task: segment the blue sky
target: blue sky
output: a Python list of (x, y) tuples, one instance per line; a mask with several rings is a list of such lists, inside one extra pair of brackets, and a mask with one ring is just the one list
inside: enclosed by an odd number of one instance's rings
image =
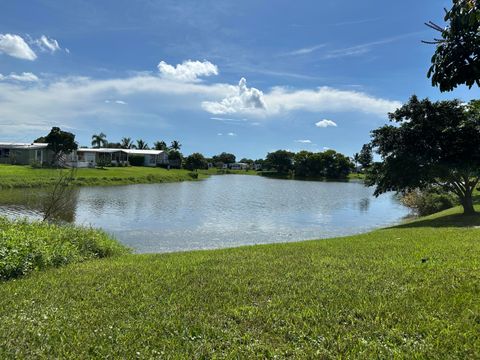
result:
[(466, 101), (479, 96), (478, 88), (461, 87), (452, 92), (443, 94), (431, 86), (426, 74), (434, 47), (420, 43), (436, 35), (422, 23), (429, 20), (442, 24), (443, 7), (450, 7), (450, 1), (330, 1), (260, 1), (200, 0), (183, 1), (123, 0), (109, 1), (5, 0), (0, 7), (0, 141), (31, 141), (55, 126), (74, 132), (80, 145), (89, 145), (92, 133), (105, 132), (109, 141), (117, 141), (124, 136), (146, 140), (151, 146), (155, 140), (180, 140), (183, 153), (201, 152), (208, 156), (224, 151), (235, 153), (239, 157), (259, 158), (276, 149), (321, 151), (328, 147), (351, 156), (369, 139), (369, 131), (387, 122), (387, 112), (393, 110), (413, 94), (433, 99), (460, 98)]

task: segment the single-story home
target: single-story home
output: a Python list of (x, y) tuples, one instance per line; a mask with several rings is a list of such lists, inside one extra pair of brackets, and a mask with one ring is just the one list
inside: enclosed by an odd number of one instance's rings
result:
[(127, 162), (128, 160), (128, 156), (144, 156), (144, 166), (160, 166), (165, 165), (165, 166), (169, 164), (168, 155), (166, 151), (162, 150), (150, 150), (128, 149), (123, 149), (121, 150), (127, 154)]
[(35, 163), (41, 164), (52, 161), (53, 157), (53, 152), (47, 149), (48, 144), (42, 143), (22, 143), (0, 142), (0, 163), (5, 164), (10, 164), (27, 165)]
[(129, 164), (129, 157), (143, 157), (143, 166), (155, 166), (168, 165), (168, 156), (166, 152), (162, 150), (149, 150), (129, 149), (107, 148), (79, 148), (77, 151), (69, 155), (67, 165), (74, 167), (93, 167), (102, 162), (114, 165), (124, 165)]
[(247, 170), (249, 167), (247, 163), (231, 163), (233, 164), (229, 164), (229, 168), (232, 170)]

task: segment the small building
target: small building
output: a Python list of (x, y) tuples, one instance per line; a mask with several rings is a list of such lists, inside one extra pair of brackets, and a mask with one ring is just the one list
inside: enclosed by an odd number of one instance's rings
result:
[(76, 152), (71, 154), (68, 160), (68, 165), (75, 167), (94, 167), (101, 163), (117, 166), (130, 164), (129, 157), (142, 157), (142, 166), (168, 166), (168, 156), (166, 152), (162, 150), (148, 150), (130, 149), (108, 148), (79, 148)]
[(0, 163), (5, 164), (9, 164), (28, 165), (36, 163), (40, 165), (52, 161), (53, 157), (53, 152), (47, 149), (48, 144), (44, 143), (18, 143), (0, 142)]
[(127, 154), (127, 162), (129, 156), (144, 156), (144, 161), (143, 166), (166, 166), (169, 164), (168, 157), (168, 153), (163, 150), (150, 150), (128, 149), (121, 149), (121, 151)]
[(229, 164), (230, 169), (233, 170), (247, 170), (249, 166), (248, 165), (247, 163), (231, 163), (233, 164)]
[(90, 167), (94, 167), (101, 163), (107, 164), (118, 165), (124, 165), (128, 164), (128, 155), (120, 149), (112, 148), (78, 148), (74, 153), (70, 154), (67, 163), (69, 166), (81, 168)]

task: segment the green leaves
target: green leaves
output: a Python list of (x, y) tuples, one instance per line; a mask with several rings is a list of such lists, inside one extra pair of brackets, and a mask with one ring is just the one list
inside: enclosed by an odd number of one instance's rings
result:
[(81, 228), (70, 226), (60, 226), (46, 223), (21, 221), (11, 221), (0, 217), (0, 281), (22, 276), (37, 270), (60, 266), (89, 259), (106, 257), (129, 252), (122, 245), (102, 231), (89, 228)]
[[(471, 88), (475, 83), (480, 85), (480, 1), (476, 0), (454, 0), (452, 8), (445, 14), (445, 21), (449, 24), (441, 33), (441, 38), (433, 42), (437, 45), (435, 53), (430, 60), (432, 64), (428, 71), (427, 76), (432, 79), (432, 85), (439, 87), (442, 92), (447, 91), (451, 91), (459, 85), (464, 84)], [(437, 27), (429, 26), (435, 29)]]

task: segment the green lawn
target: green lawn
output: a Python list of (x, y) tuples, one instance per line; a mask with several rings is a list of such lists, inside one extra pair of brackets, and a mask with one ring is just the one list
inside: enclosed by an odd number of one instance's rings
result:
[[(103, 169), (78, 169), (76, 173), (75, 185), (119, 185), (124, 184), (147, 183), (173, 182), (191, 180), (195, 180), (190, 171), (175, 169), (168, 170), (161, 168), (137, 167), (108, 167)], [(47, 186), (53, 184), (58, 178), (58, 174), (59, 170), (53, 169), (36, 169), (29, 166), (9, 165), (4, 165), (0, 164), (0, 188), (11, 188), (34, 187)], [(207, 177), (200, 173), (199, 178)]]
[(480, 217), (462, 217), (457, 208), (396, 227), (350, 237), (297, 243), (245, 247), (222, 250), (150, 255), (130, 255), (81, 263), (35, 273), (22, 279), (4, 282), (0, 287), (0, 358), (189, 358), (367, 358), (400, 358), (461, 359), (478, 357), (480, 353), (480, 240)]

